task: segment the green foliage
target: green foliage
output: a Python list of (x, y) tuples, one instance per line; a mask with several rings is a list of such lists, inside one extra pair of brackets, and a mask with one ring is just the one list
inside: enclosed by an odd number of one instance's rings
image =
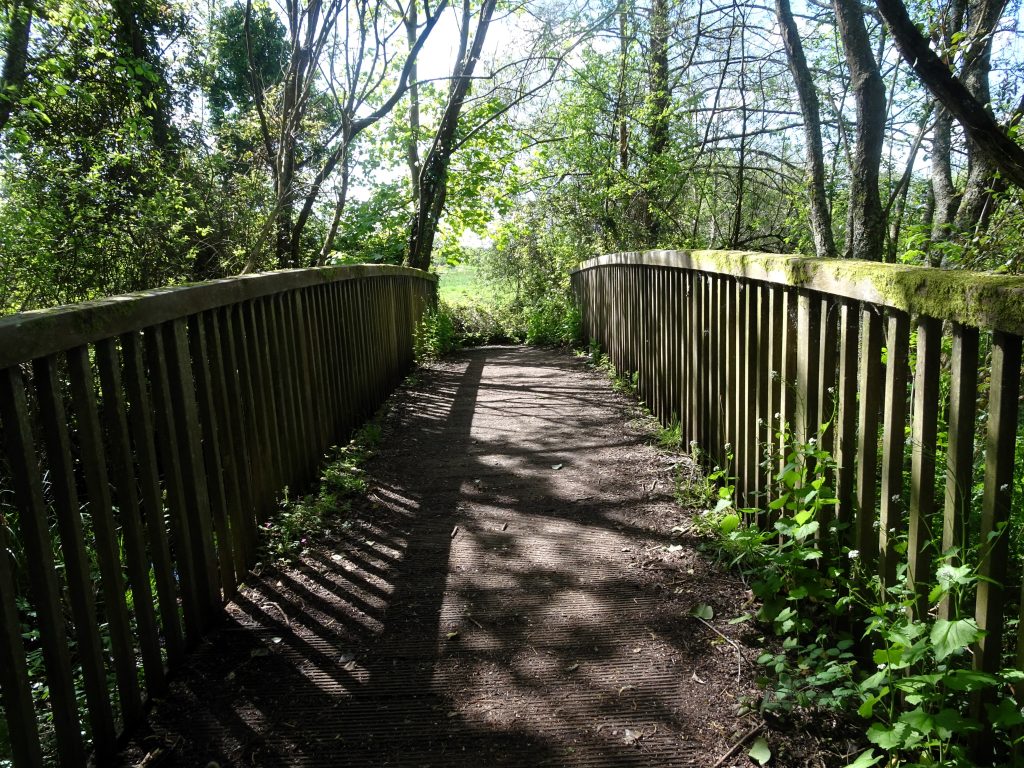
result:
[(514, 284), (502, 271), (500, 266), (505, 256), (495, 248), (463, 251), (462, 261), (454, 265), (441, 265), (440, 293), (449, 305), (456, 337), (462, 345), (517, 342), (535, 345), (570, 345), (579, 341), (581, 333), (581, 319), (579, 310), (568, 291), (549, 291), (542, 280), (535, 283), (536, 293), (528, 292), (523, 284)]
[(258, 80), (270, 87), (280, 82), (288, 59), (288, 51), (285, 28), (272, 8), (267, 3), (253, 3), (249, 32), (249, 45), (246, 44), (245, 27), (246, 3), (235, 2), (221, 8), (213, 20), (211, 33), (212, 47), (210, 59), (206, 66), (208, 82), (209, 101), (214, 123), (220, 125), (232, 110), (243, 111), (253, 106), (248, 48), (252, 50), (252, 61)]
[(371, 421), (361, 427), (347, 445), (332, 449), (324, 466), (317, 489), (312, 494), (290, 499), (286, 488), (277, 513), (263, 523), (261, 530), (261, 546), (267, 557), (284, 562), (294, 561), (302, 556), (311, 540), (332, 525), (345, 525), (345, 519), (353, 501), (365, 494), (367, 488), (364, 466), (383, 436), (378, 423)]
[(457, 348), (458, 344), (453, 313), (451, 307), (443, 302), (439, 302), (437, 307), (428, 307), (424, 313), (414, 333), (414, 355), (417, 361), (437, 359)]
[[(995, 675), (973, 671), (971, 648), (982, 634), (972, 617), (937, 618), (933, 612), (916, 616), (920, 596), (907, 586), (905, 564), (899, 568), (894, 584), (883, 584), (874, 567), (866, 566), (858, 551), (843, 545), (847, 532), (831, 516), (835, 501), (827, 482), (835, 475), (832, 457), (814, 443), (798, 443), (784, 425), (779, 436), (786, 450), (783, 456), (767, 456), (768, 466), (776, 467), (770, 503), (763, 509), (736, 509), (731, 485), (722, 484), (716, 506), (699, 517), (703, 529), (714, 532), (722, 549), (745, 574), (761, 605), (756, 618), (782, 641), (779, 650), (766, 652), (758, 659), (766, 692), (759, 705), (765, 711), (837, 710), (866, 719), (866, 738), (875, 746), (861, 754), (850, 767), (868, 766), (882, 761), (891, 766), (974, 766), (970, 738), (985, 727), (970, 704), (984, 693), (994, 759), (1008, 761), (1018, 737), (1013, 729), (1023, 721), (1013, 687), (1024, 674), (1010, 667)], [(976, 587), (977, 577), (966, 553), (951, 551), (940, 560), (927, 601), (932, 608), (947, 599), (955, 606)]]

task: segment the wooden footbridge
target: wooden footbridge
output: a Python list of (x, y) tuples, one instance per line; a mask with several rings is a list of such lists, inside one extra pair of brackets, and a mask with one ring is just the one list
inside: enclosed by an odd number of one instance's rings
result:
[[(686, 612), (641, 577), (648, 560), (611, 555), (662, 552), (671, 508), (627, 463), (648, 450), (639, 436), (617, 437), (593, 379), (565, 359), (523, 350), (483, 350), (441, 371), (407, 404), (367, 504), (337, 536), (337, 556), (290, 575), (255, 574), (257, 528), (273, 514), (281, 490), (310, 488), (325, 451), (370, 416), (413, 366), (413, 328), (436, 295), (434, 277), (396, 267), (336, 267), (247, 276), (0, 319), (0, 687), (6, 726), (0, 733), (0, 760), (17, 766), (113, 764), (128, 742), (147, 760), (142, 733), (187, 734), (160, 747), (168, 764), (309, 765), (714, 765), (705, 735), (715, 711), (698, 707), (697, 660), (709, 663), (680, 619)], [(664, 423), (679, 420), (684, 437), (720, 464), (731, 458), (740, 497), (753, 506), (768, 487), (762, 453), (783, 421), (836, 455), (837, 521), (848, 524), (849, 543), (889, 581), (901, 571), (922, 592), (942, 551), (979, 543), (982, 577), (974, 605), (941, 607), (974, 616), (985, 633), (974, 654), (979, 670), (998, 669), (1019, 604), (1020, 566), (1008, 556), (1019, 425), (1024, 280), (917, 268), (746, 253), (659, 251), (601, 257), (573, 274), (587, 336), (601, 343), (621, 371), (637, 371), (640, 394)]]

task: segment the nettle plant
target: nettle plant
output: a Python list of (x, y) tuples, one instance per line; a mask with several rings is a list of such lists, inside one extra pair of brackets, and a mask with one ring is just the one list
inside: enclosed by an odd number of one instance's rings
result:
[(907, 587), (906, 566), (901, 566), (893, 583), (887, 585), (857, 551), (845, 544), (845, 527), (834, 519), (835, 498), (829, 483), (835, 472), (835, 460), (813, 439), (801, 443), (784, 423), (777, 435), (776, 450), (766, 451), (764, 468), (772, 470), (771, 501), (761, 509), (736, 508), (733, 485), (723, 476), (717, 504), (702, 516), (706, 527), (714, 531), (733, 564), (745, 572), (761, 608), (752, 617), (782, 639), (780, 651), (761, 654), (763, 697), (758, 704), (762, 711), (833, 710), (855, 713), (866, 720), (866, 738), (871, 744), (847, 768), (874, 766), (965, 766), (1014, 764), (1014, 754), (1024, 740), (1021, 700), (1013, 691), (1024, 690), (1024, 673), (1009, 667), (994, 675), (972, 670), (972, 646), (983, 634), (972, 617), (938, 618), (938, 605), (967, 605), (978, 580), (976, 552), (950, 551), (940, 558), (924, 616), (914, 615), (920, 596)]

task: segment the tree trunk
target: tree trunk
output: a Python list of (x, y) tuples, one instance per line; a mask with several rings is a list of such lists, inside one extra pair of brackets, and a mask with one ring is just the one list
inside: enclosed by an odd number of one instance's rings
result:
[(455, 148), (455, 140), (460, 114), (471, 86), (473, 76), (496, 4), (496, 0), (483, 0), (472, 43), (467, 53), (469, 29), (471, 16), (469, 0), (464, 0), (462, 32), (459, 60), (455, 69), (448, 100), (433, 142), (424, 160), (419, 180), (419, 199), (410, 233), (408, 265), (423, 270), (429, 269), (434, 240), (446, 197), (448, 165)]
[(953, 115), (961, 125), (974, 145), (978, 154), (982, 155), (1008, 179), (1017, 186), (1024, 187), (1024, 151), (995, 120), (985, 104), (975, 98), (968, 86), (956, 78), (947, 66), (931, 48), (928, 41), (915, 26), (901, 0), (876, 0), (876, 4), (892, 34), (902, 57), (908, 62), (928, 89)]
[(806, 60), (802, 44), (788, 0), (776, 0), (776, 8), (790, 70), (794, 80), (804, 124), (810, 220), (815, 253), (818, 257), (835, 257), (837, 253), (832, 230), (832, 219), (825, 188), (825, 168), (821, 133), (820, 106), (812, 74)]
[(11, 6), (5, 49), (6, 54), (2, 74), (0, 74), (0, 132), (2, 132), (14, 111), (15, 105), (19, 103), (20, 91), (25, 79), (28, 47), (35, 7), (33, 0), (23, 3), (15, 3)]
[(347, 155), (342, 161), (342, 175), (341, 186), (328, 234), (322, 246), (317, 262), (317, 266), (325, 265), (333, 247), (333, 243), (338, 231), (341, 217), (346, 206), (350, 177), (350, 170)]
[[(410, 176), (412, 199), (414, 208), (418, 206), (419, 196), (418, 181), (421, 170), (421, 163), (419, 155), (418, 144), (420, 129), (420, 110), (417, 67), (414, 63), (410, 73), (409, 104), (408, 116), (409, 124), (409, 136), (407, 140), (406, 155), (406, 160)], [(404, 17), (407, 41), (411, 50), (415, 44), (417, 35), (418, 13), (417, 1), (413, 0), (410, 4), (409, 11)]]
[(667, 0), (653, 0), (650, 21), (650, 82), (652, 110), (648, 159), (651, 179), (647, 186), (646, 214), (648, 247), (658, 248), (662, 230), (662, 216), (657, 204), (660, 198), (660, 182), (665, 172), (663, 160), (667, 152), (669, 144), (671, 105), (671, 87), (669, 79), (669, 10)]
[(945, 107), (938, 105), (932, 134), (931, 169), (931, 184), (934, 201), (930, 238), (932, 242), (941, 242), (949, 238), (957, 205), (957, 192), (952, 179), (951, 162), (952, 143), (951, 139), (953, 116)]
[(864, 22), (863, 8), (857, 0), (833, 0), (856, 104), (856, 140), (854, 145), (849, 198), (851, 230), (847, 232), (846, 255), (855, 259), (882, 260), (885, 235), (885, 221), (879, 190), (879, 171), (883, 146), (886, 117), (886, 99), (884, 86)]

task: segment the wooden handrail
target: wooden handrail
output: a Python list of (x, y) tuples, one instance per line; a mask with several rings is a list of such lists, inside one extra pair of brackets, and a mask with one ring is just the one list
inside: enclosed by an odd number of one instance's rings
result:
[(738, 251), (694, 250), (656, 250), (643, 252), (627, 252), (601, 256), (584, 262), (577, 271), (614, 266), (639, 265), (675, 268), (759, 281), (776, 285), (807, 289), (834, 296), (901, 310), (912, 315), (923, 315), (984, 329), (1024, 335), (1024, 277), (907, 265), (840, 259), (819, 259), (793, 255)]
[(391, 276), (416, 278), (436, 283), (437, 276), (406, 267), (383, 265), (353, 265), (280, 270), (138, 292), (53, 308), (24, 312), (0, 317), (0, 368), (41, 357), (78, 345), (90, 343), (185, 316), (289, 290), (362, 278)]
[[(205, 634), (257, 558), (257, 527), (273, 513), (281, 490), (300, 491), (315, 479), (326, 448), (342, 441), (379, 406), (413, 364), (414, 330), (426, 308), (436, 303), (436, 276), (403, 267), (362, 265), (280, 271), (168, 288), (0, 318), (0, 670), (0, 695), (8, 724), (9, 754), (0, 744), (0, 761), (12, 759), (17, 768), (43, 765), (48, 752), (66, 766), (82, 765), (91, 747), (101, 764), (117, 748), (116, 711), (124, 729), (132, 729), (142, 716), (145, 698), (159, 695), (187, 649)], [(27, 622), (38, 634), (55, 740), (42, 743), (32, 691), (40, 687), (30, 668), (21, 626)], [(34, 619), (19, 607), (29, 602)]]

